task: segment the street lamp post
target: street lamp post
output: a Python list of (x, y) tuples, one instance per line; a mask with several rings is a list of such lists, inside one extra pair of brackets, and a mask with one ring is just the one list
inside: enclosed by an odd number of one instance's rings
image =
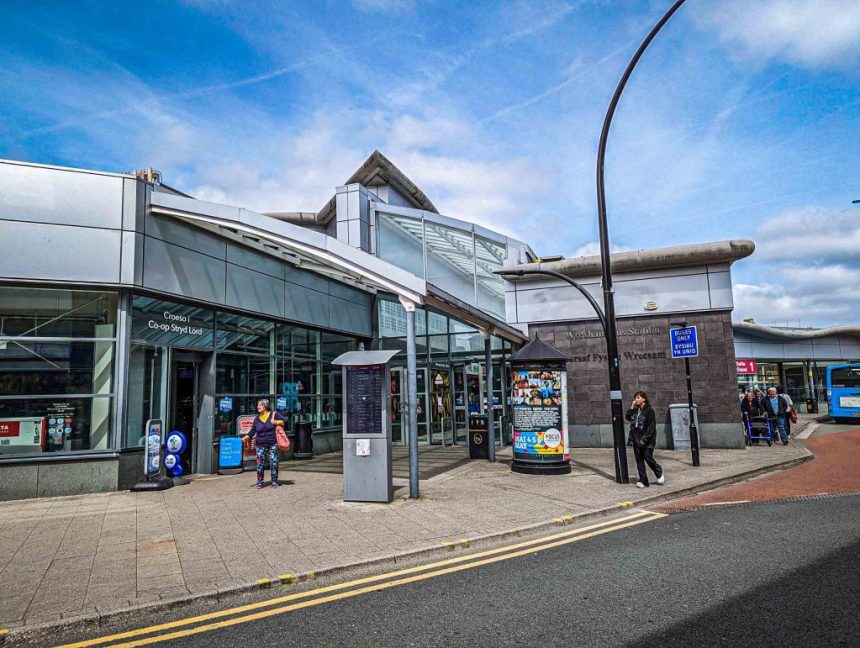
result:
[(599, 141), (596, 174), (601, 270), (609, 363), (610, 396), (614, 443), (616, 479), (624, 484), (628, 481), (620, 373), (620, 363), (615, 316), (614, 293), (612, 283), (604, 181), (604, 171), (605, 151), (611, 122), (620, 97), (632, 72), (645, 50), (660, 30), (685, 0), (676, 0), (669, 9), (653, 28), (642, 43), (629, 63), (616, 88), (606, 113)]
[[(571, 278), (558, 272), (546, 270), (499, 270), (494, 273), (504, 276), (545, 275), (565, 281), (579, 291), (586, 299), (594, 310), (602, 327), (607, 344), (607, 351), (609, 358), (613, 357), (612, 349), (609, 345), (610, 336), (609, 331), (609, 321), (592, 295), (586, 291), (584, 287)], [(615, 473), (616, 483), (628, 483), (629, 477), (623, 423), (620, 417), (621, 408), (620, 397), (620, 381), (618, 391), (618, 411), (619, 415), (617, 424), (621, 426), (621, 443), (619, 447), (616, 431), (616, 424), (615, 409), (613, 404), (613, 423), (614, 439)], [(610, 379), (610, 390), (614, 389)], [(617, 356), (617, 344), (615, 348)]]

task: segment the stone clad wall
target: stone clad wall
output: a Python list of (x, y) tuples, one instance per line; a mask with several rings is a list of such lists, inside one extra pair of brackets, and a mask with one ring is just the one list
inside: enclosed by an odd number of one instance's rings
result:
[[(669, 404), (688, 402), (683, 360), (670, 358), (669, 337), (670, 322), (683, 319), (698, 327), (699, 357), (690, 359), (694, 398), (697, 405), (703, 447), (743, 447), (743, 436), (741, 430), (732, 327), (730, 311), (710, 312), (618, 319), (623, 401), (626, 409), (636, 390), (646, 391), (657, 413), (659, 445), (671, 447), (671, 431), (669, 423)], [(586, 446), (612, 446), (606, 345), (602, 329), (596, 321), (532, 324), (529, 329), (531, 335), (538, 333), (541, 339), (571, 357), (568, 367), (568, 407), (573, 445)]]

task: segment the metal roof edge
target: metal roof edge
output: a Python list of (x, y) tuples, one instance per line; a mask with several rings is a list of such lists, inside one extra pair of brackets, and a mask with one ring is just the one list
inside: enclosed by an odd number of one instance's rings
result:
[[(716, 242), (647, 249), (615, 253), (610, 255), (612, 269), (613, 273), (633, 272), (652, 269), (693, 266), (725, 262), (731, 263), (749, 256), (755, 251), (755, 242), (745, 239), (735, 239)], [(536, 263), (505, 266), (505, 270), (550, 270), (574, 277), (598, 275), (601, 271), (601, 255), (594, 255), (544, 263)], [(540, 279), (540, 276), (506, 277), (508, 281), (524, 281)]]

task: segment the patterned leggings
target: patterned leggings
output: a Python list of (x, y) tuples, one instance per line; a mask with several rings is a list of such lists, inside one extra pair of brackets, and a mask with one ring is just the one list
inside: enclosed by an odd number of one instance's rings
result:
[(277, 483), (278, 477), (278, 453), (277, 446), (273, 444), (269, 446), (256, 446), (256, 465), (257, 483), (263, 484), (265, 460), (268, 453), (272, 482), (273, 484)]

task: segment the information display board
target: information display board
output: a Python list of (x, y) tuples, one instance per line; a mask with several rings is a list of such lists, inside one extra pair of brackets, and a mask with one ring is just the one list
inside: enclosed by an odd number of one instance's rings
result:
[(346, 403), (347, 424), (346, 429), (347, 434), (364, 436), (382, 434), (382, 389), (384, 369), (384, 365), (359, 365), (346, 367), (346, 389), (349, 396)]

